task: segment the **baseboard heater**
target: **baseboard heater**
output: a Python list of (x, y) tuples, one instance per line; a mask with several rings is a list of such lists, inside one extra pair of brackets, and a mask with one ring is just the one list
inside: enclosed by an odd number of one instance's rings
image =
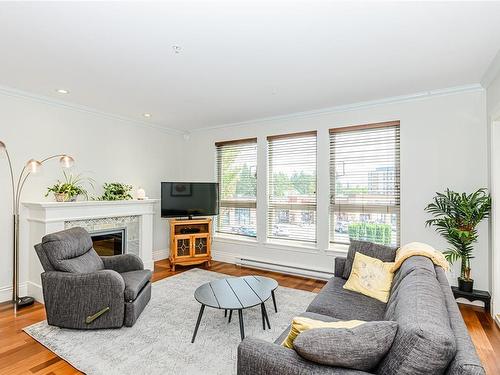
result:
[[(279, 272), (312, 278), (327, 280), (334, 276), (332, 272), (323, 271), (288, 265), (277, 263), (268, 262), (245, 258), (236, 258), (236, 264), (242, 266), (253, 268)], [(333, 265), (332, 270), (333, 272)]]

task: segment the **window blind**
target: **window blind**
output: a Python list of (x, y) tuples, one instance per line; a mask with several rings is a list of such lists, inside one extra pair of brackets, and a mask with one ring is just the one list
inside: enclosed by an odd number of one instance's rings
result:
[(268, 137), (268, 191), (269, 195), (268, 204), (268, 239), (280, 239), (305, 242), (316, 242), (316, 157), (317, 147), (316, 132), (300, 133)]
[(349, 243), (351, 239), (359, 239), (389, 245), (399, 245), (400, 231), (400, 132), (399, 121), (332, 129), (330, 131), (330, 187), (331, 191), (330, 212), (330, 241), (336, 243)]
[(216, 231), (220, 233), (226, 233), (252, 237), (256, 237), (256, 201), (257, 179), (257, 138), (246, 139), (216, 143), (217, 163), (217, 170), (220, 193), (220, 210), (217, 222)]

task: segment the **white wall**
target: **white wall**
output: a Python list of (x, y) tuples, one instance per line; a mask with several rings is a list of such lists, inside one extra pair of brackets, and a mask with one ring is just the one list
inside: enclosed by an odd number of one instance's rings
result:
[[(171, 135), (153, 128), (115, 119), (94, 113), (76, 110), (25, 98), (0, 94), (0, 140), (6, 143), (14, 165), (15, 174), (19, 171), (29, 158), (41, 158), (57, 153), (67, 153), (75, 157), (76, 163), (72, 170), (83, 173), (95, 179), (99, 187), (96, 195), (102, 192), (100, 187), (103, 182), (118, 181), (134, 185), (134, 194), (138, 186), (142, 186), (150, 198), (160, 198), (160, 181), (165, 180), (177, 180), (179, 169), (177, 148), (182, 137)], [(10, 298), (12, 271), (12, 242), (11, 191), (7, 164), (4, 155), (0, 155), (0, 254), (0, 301)], [(55, 160), (45, 164), (42, 176), (34, 175), (26, 185), (23, 200), (29, 201), (49, 200), (53, 197), (44, 198), (46, 187), (54, 183), (56, 179), (63, 176), (59, 163)], [(154, 222), (154, 250), (163, 250), (167, 248), (167, 226), (165, 221), (159, 218), (159, 205)], [(21, 254), (21, 274), (20, 283), (23, 284), (27, 271), (26, 254)]]
[[(488, 126), (490, 127), (491, 141), (490, 145), (491, 153), (491, 162), (490, 166), (492, 191), (493, 196), (492, 223), (492, 256), (490, 266), (492, 274), (492, 298), (493, 314), (498, 316), (500, 313), (500, 207), (495, 198), (500, 196), (500, 101), (500, 73), (496, 77), (487, 88), (487, 104)], [(500, 326), (500, 317), (497, 317), (497, 322)]]
[[(373, 106), (366, 106), (343, 111), (339, 110), (311, 116), (289, 116), (283, 118), (194, 132), (184, 146), (190, 150), (182, 176), (182, 180), (215, 180), (215, 141), (235, 139), (257, 136), (259, 141), (258, 204), (262, 207), (266, 200), (265, 165), (265, 137), (269, 135), (318, 129), (318, 249), (295, 249), (267, 244), (262, 237), (255, 243), (214, 240), (214, 254), (218, 259), (231, 261), (240, 256), (328, 272), (333, 271), (333, 256), (337, 253), (328, 251), (328, 217), (327, 213), (329, 189), (328, 172), (328, 128), (395, 120), (401, 120), (401, 242), (418, 241), (427, 242), (440, 249), (445, 249), (447, 244), (433, 229), (425, 228), (424, 221), (430, 217), (422, 210), (430, 202), (436, 191), (442, 191), (448, 187), (457, 191), (469, 191), (488, 186), (486, 107), (486, 97), (483, 89), (472, 89), (463, 92)], [(480, 238), (476, 248), (476, 257), (471, 264), (476, 288), (490, 290), (488, 223), (480, 225)], [(264, 216), (260, 215), (259, 230), (265, 229)]]

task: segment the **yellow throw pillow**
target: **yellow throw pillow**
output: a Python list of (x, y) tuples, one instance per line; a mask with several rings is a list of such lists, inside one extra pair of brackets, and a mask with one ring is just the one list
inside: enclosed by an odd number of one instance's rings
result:
[(353, 328), (365, 323), (364, 321), (354, 320), (346, 321), (326, 322), (303, 317), (295, 317), (292, 322), (292, 325), (289, 333), (286, 339), (283, 341), (282, 346), (288, 348), (293, 349), (293, 343), (296, 337), (302, 332), (310, 329), (319, 328)]
[(382, 262), (381, 260), (367, 256), (361, 253), (357, 252), (354, 258), (352, 270), (348, 280), (344, 285), (343, 288), (349, 290), (354, 291), (373, 298), (385, 303), (388, 301), (391, 286), (393, 278), (393, 274), (391, 270), (394, 265), (394, 262)]

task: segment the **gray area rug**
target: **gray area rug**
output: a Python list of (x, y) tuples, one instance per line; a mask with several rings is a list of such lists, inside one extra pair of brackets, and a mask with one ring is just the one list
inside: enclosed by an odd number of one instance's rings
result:
[[(237, 314), (233, 314), (232, 322), (228, 324), (223, 311), (206, 307), (195, 343), (190, 343), (200, 306), (193, 298), (194, 290), (200, 285), (211, 280), (228, 277), (227, 275), (199, 269), (194, 269), (153, 283), (151, 300), (134, 327), (117, 329), (94, 331), (83, 331), (64, 329), (50, 326), (44, 321), (27, 327), (23, 330), (36, 340), (81, 371), (89, 375), (108, 374), (236, 374), (237, 347), (240, 342), (240, 335)], [(315, 293), (281, 287), (276, 290), (278, 313), (274, 312), (271, 298), (266, 304), (272, 329), (263, 331), (259, 306), (244, 311), (245, 331), (246, 336), (258, 337), (268, 341), (274, 341), (290, 323), (293, 317), (303, 312), (314, 297)]]

